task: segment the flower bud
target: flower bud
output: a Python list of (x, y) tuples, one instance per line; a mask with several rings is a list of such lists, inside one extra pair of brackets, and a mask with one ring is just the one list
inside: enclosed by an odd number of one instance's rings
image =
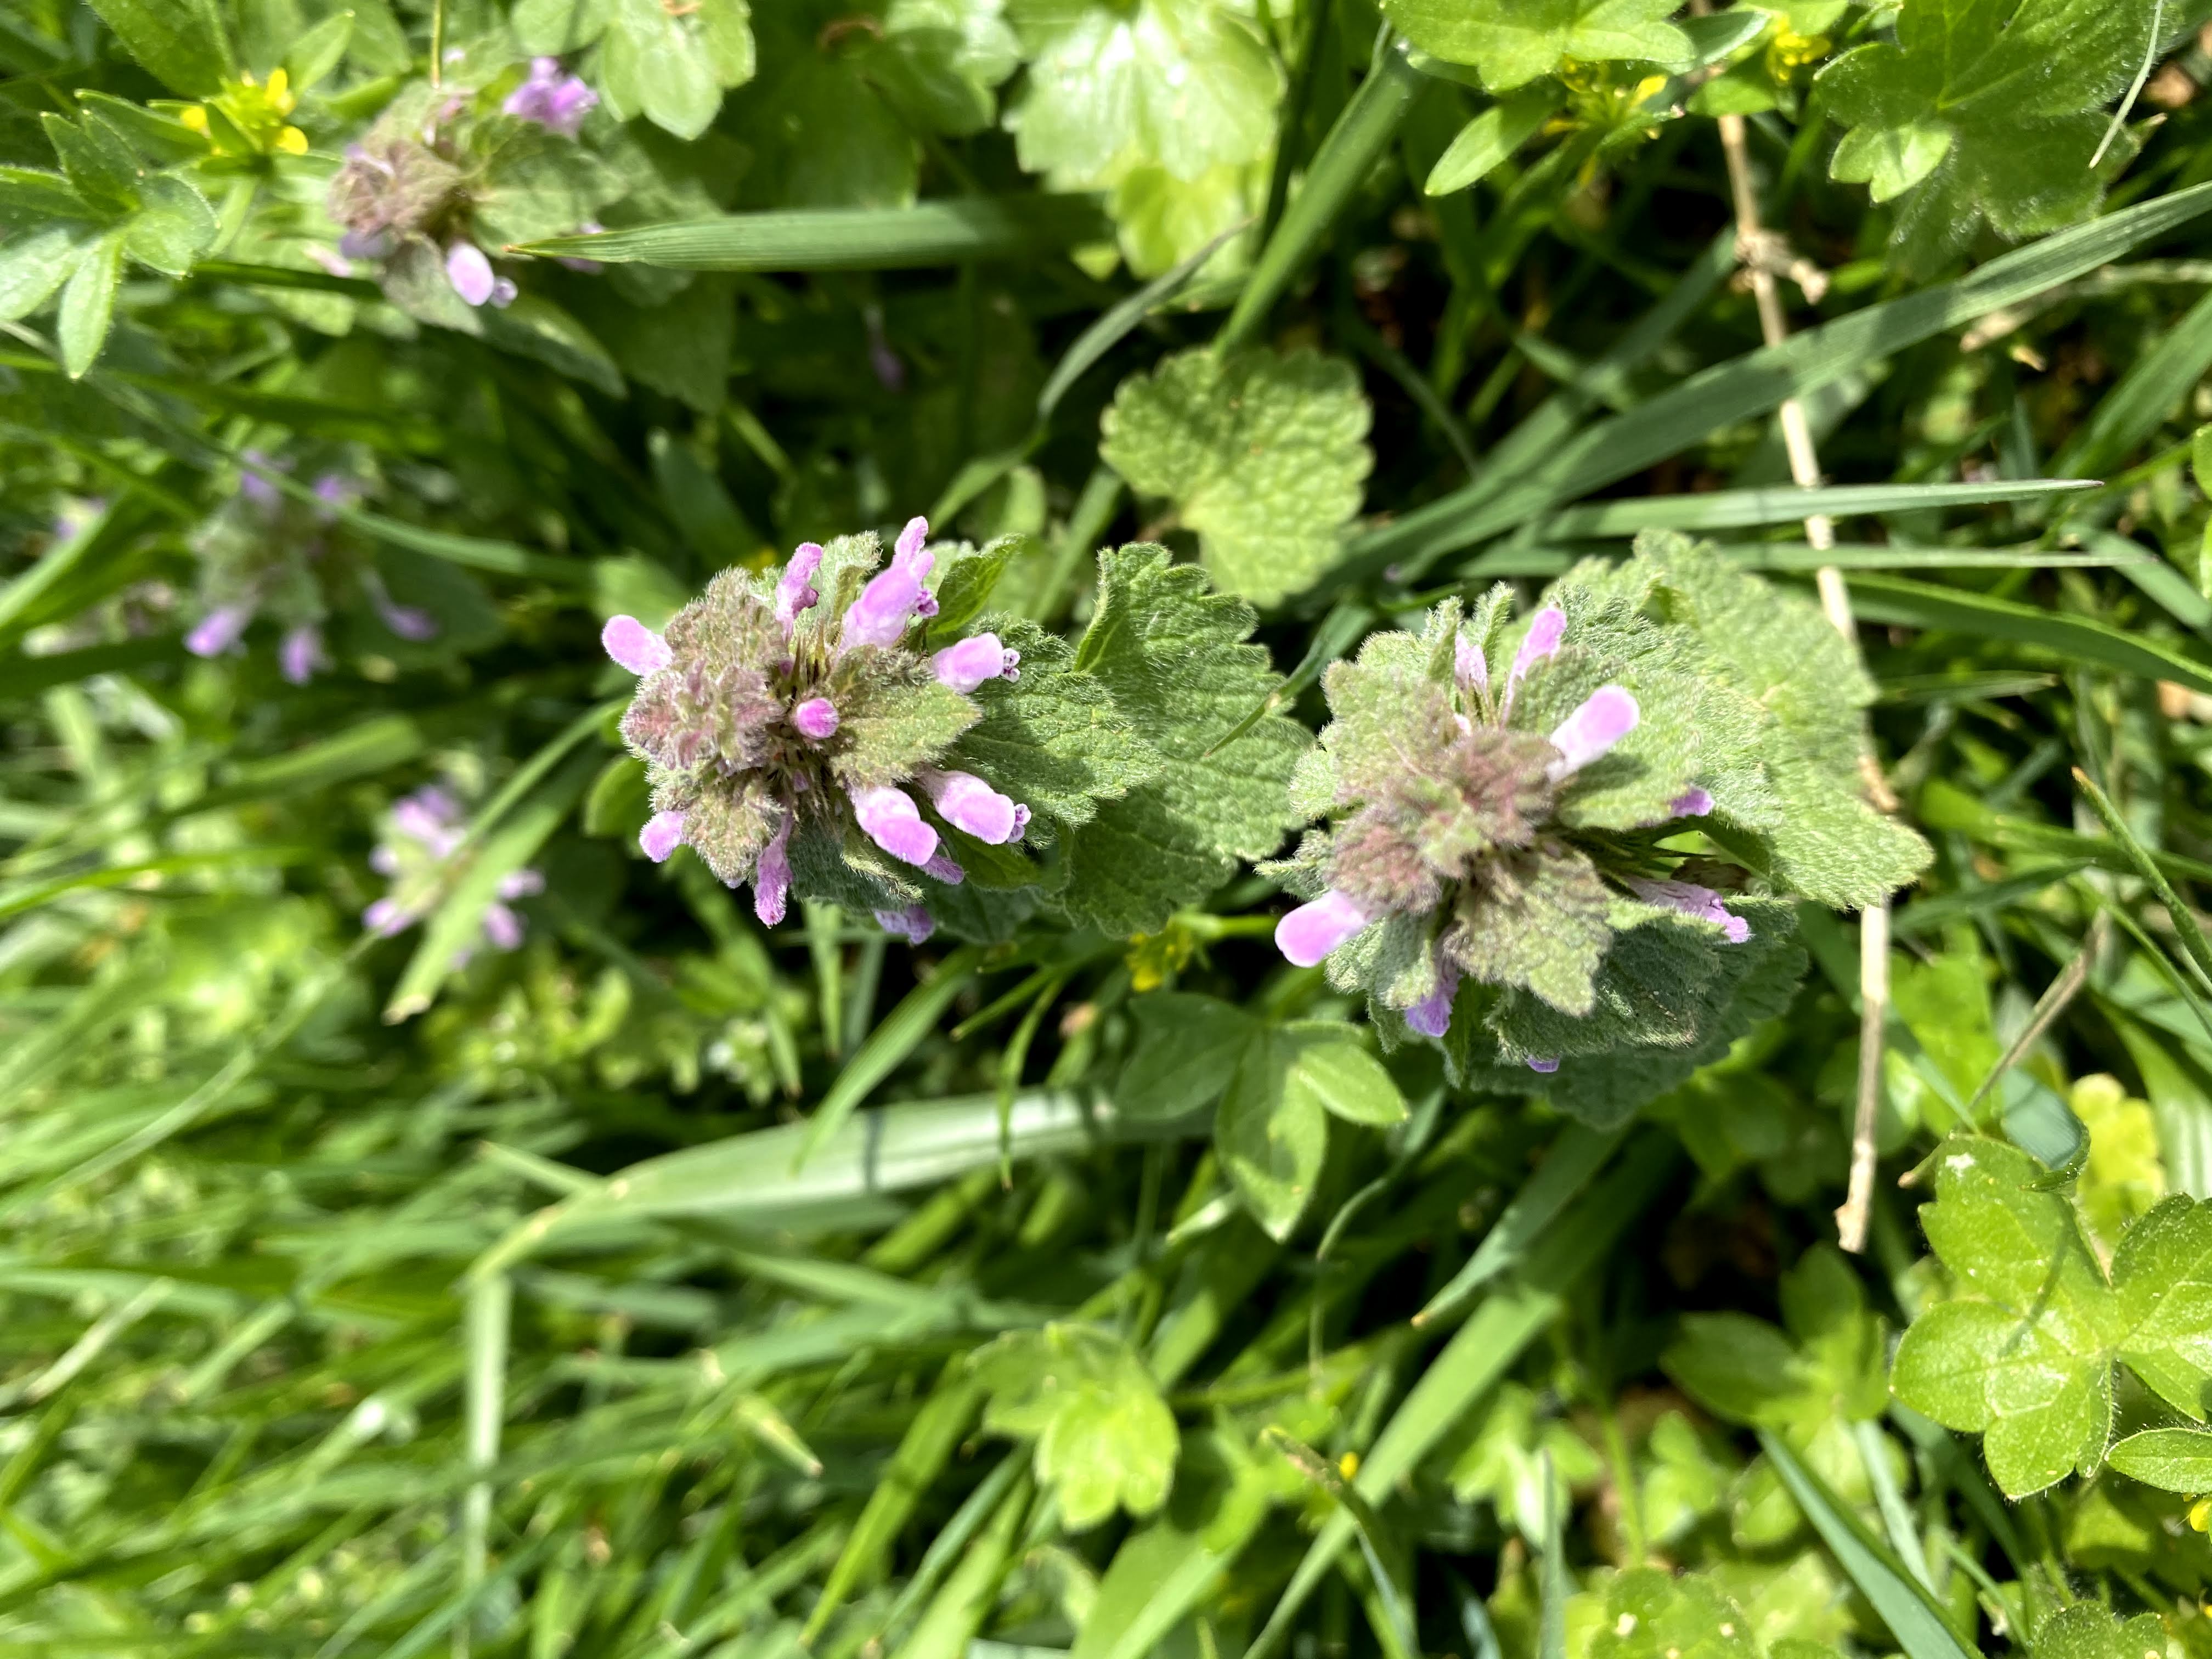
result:
[(1331, 890), (1316, 900), (1303, 905), (1284, 916), (1275, 927), (1274, 939), (1279, 951), (1294, 966), (1313, 967), (1366, 927), (1370, 918), (1358, 902), (1340, 891)]
[(607, 622), (602, 630), (602, 643), (610, 658), (626, 670), (642, 678), (667, 666), (673, 657), (664, 637), (628, 615), (617, 615)]

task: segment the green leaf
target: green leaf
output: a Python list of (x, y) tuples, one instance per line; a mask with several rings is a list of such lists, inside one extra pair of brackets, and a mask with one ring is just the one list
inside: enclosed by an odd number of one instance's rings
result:
[(599, 89), (611, 114), (625, 121), (641, 114), (679, 139), (696, 139), (707, 130), (720, 108), (724, 90), (750, 81), (756, 66), (748, 0), (700, 0), (682, 8), (667, 8), (656, 0), (607, 0), (607, 19), (600, 59)]
[(1137, 1044), (1115, 1093), (1121, 1109), (1136, 1119), (1174, 1119), (1199, 1110), (1218, 1099), (1233, 1079), (1248, 1045), (1261, 1033), (1261, 1022), (1237, 1006), (1210, 997), (1176, 992), (1154, 992), (1134, 999), (1129, 1006), (1137, 1024)]
[(131, 258), (168, 276), (181, 276), (189, 272), (195, 258), (214, 244), (220, 228), (214, 211), (200, 193), (184, 179), (172, 175), (156, 175), (145, 180), (140, 194), (143, 205), (127, 224), (124, 247)]
[(1267, 46), (1246, 15), (1215, 0), (1138, 0), (1126, 6), (1101, 0), (1012, 0), (1006, 9), (1029, 63), (1029, 84), (1005, 116), (1024, 170), (1044, 175), (1054, 189), (1085, 189), (1112, 185), (1138, 166), (1155, 165), (1176, 179), (1194, 180), (1212, 168), (1256, 161), (1273, 143), (1279, 76)]
[(2110, 1449), (2109, 1460), (2115, 1469), (2144, 1484), (2191, 1496), (2212, 1492), (2212, 1432), (2194, 1429), (2174, 1428), (2142, 1431), (2118, 1440)]
[(1283, 1090), (1285, 1097), (1301, 1097), (1297, 1110), (1303, 1114), (1307, 1101), (1341, 1121), (1379, 1127), (1393, 1127), (1407, 1117), (1406, 1103), (1392, 1076), (1360, 1042), (1359, 1028), (1334, 1021), (1295, 1021), (1280, 1028), (1272, 1039), (1284, 1049)]
[(1282, 356), (1261, 349), (1224, 358), (1197, 349), (1165, 360), (1152, 374), (1124, 382), (1103, 420), (1101, 455), (1139, 495), (1167, 498), (1181, 522), (1199, 532), (1203, 559), (1220, 589), (1268, 605), (1306, 587), (1336, 558), (1341, 530), (1357, 511), (1372, 457), (1363, 441), (1370, 425), (1370, 411), (1351, 366), (1305, 349)]
[(2111, 1360), (2124, 1330), (2122, 1314), (2065, 1199), (2039, 1188), (2043, 1168), (2025, 1152), (1998, 1142), (1959, 1138), (1945, 1142), (1936, 1153), (1936, 1200), (1922, 1211), (1923, 1227), (1951, 1277), (1955, 1299), (1937, 1304), (1912, 1323), (1896, 1355), (1892, 1386), (1901, 1401), (1951, 1428), (1984, 1433), (1984, 1455), (1998, 1486), (2014, 1498), (2049, 1486), (2075, 1470), (2093, 1471), (2104, 1455), (2112, 1412)]
[(1606, 1587), (1603, 1618), (1589, 1640), (1589, 1659), (1759, 1659), (1753, 1624), (1711, 1578), (1695, 1572), (1675, 1575), (1660, 1568), (1634, 1568), (1616, 1576)]
[(1561, 103), (1562, 94), (1554, 84), (1549, 83), (1505, 97), (1468, 122), (1431, 168), (1424, 185), (1425, 194), (1439, 197), (1465, 189), (1480, 181), (1531, 137)]
[(1289, 1237), (1312, 1198), (1327, 1152), (1328, 1114), (1321, 1094), (1303, 1078), (1295, 1085), (1291, 1077), (1304, 1046), (1273, 1030), (1246, 1046), (1215, 1119), (1216, 1154), (1254, 1218), (1279, 1243)]
[(71, 187), (87, 201), (116, 214), (131, 212), (137, 208), (145, 171), (137, 155), (114, 127), (92, 110), (86, 109), (75, 122), (50, 112), (41, 116), (42, 124)]
[(611, 0), (516, 0), (509, 20), (521, 49), (534, 55), (563, 55), (580, 51), (599, 39), (606, 28)]
[(98, 356), (111, 326), (116, 290), (121, 276), (125, 232), (112, 231), (100, 237), (82, 255), (63, 290), (57, 325), (57, 335), (65, 369), (72, 380), (82, 377)]
[(2117, 1354), (2141, 1379), (2170, 1404), (2201, 1423), (2212, 1413), (2212, 1205), (2177, 1194), (2162, 1201), (2131, 1224), (2113, 1253), (2112, 1274), (2124, 1334)]
[(355, 19), (352, 12), (342, 9), (307, 30), (288, 47), (283, 65), (292, 91), (302, 94), (321, 82), (343, 62), (353, 35)]
[(1097, 240), (1108, 228), (1095, 202), (1081, 196), (967, 197), (894, 208), (799, 210), (727, 216), (594, 234), (550, 237), (517, 250), (534, 256), (586, 258), (607, 263), (634, 263), (668, 269), (718, 271), (775, 271), (909, 269), (1053, 252)]
[(0, 246), (0, 321), (14, 321), (35, 311), (61, 287), (84, 253), (81, 231), (67, 225), (56, 225), (10, 237)]
[(1984, 222), (2012, 239), (2046, 231), (2088, 215), (2099, 199), (2104, 180), (2089, 165), (2107, 126), (2100, 108), (2124, 89), (2150, 47), (2156, 0), (2022, 0), (2012, 8), (1982, 0), (1905, 0), (1896, 14), (1896, 39), (1859, 46), (1826, 67), (1818, 81), (1830, 112), (1850, 130), (1835, 153), (1833, 177), (1869, 183), (1877, 202), (1912, 192), (1897, 217), (1893, 240), (1923, 268), (1964, 246)]
[(1882, 1324), (1867, 1309), (1863, 1285), (1838, 1251), (1820, 1245), (1807, 1251), (1782, 1282), (1781, 1292), (1786, 1330), (1736, 1311), (1685, 1315), (1678, 1337), (1662, 1357), (1662, 1367), (1696, 1401), (1727, 1421), (1786, 1431), (1802, 1447), (1834, 1419), (1862, 1422), (1879, 1419), (1887, 1403)]
[(1029, 623), (1002, 617), (988, 619), (1004, 645), (1021, 653), (1018, 681), (988, 680), (972, 695), (983, 716), (959, 738), (951, 763), (974, 771), (1037, 813), (1071, 825), (1089, 823), (1103, 802), (1116, 799), (1160, 775), (1161, 760), (1098, 678), (1073, 669), (1074, 653), (1065, 642)]
[(1644, 60), (1664, 66), (1686, 67), (1694, 59), (1689, 38), (1666, 20), (1679, 8), (1669, 0), (1383, 0), (1386, 15), (1417, 47), (1448, 62), (1474, 65), (1492, 92), (1507, 92), (1559, 69), (1565, 61)]
[(2092, 1600), (2062, 1607), (2035, 1628), (2027, 1648), (2033, 1659), (2146, 1659), (2146, 1656), (2165, 1654), (2168, 1645), (2166, 1628), (2155, 1613), (2140, 1613), (2124, 1620)]
[(1256, 620), (1242, 601), (1212, 592), (1199, 569), (1174, 564), (1164, 549), (1138, 544), (1101, 555), (1099, 604), (1078, 650), (1075, 666), (1106, 686), (1116, 708), (1162, 758), (1158, 777), (1109, 802), (1064, 839), (1071, 878), (1060, 902), (1074, 916), (1116, 935), (1158, 931), (1176, 909), (1202, 897), (1227, 877), (1237, 860), (1261, 858), (1279, 846), (1288, 821), (1289, 775), (1311, 737), (1297, 723), (1271, 713), (1231, 741), (1224, 740), (1278, 686), (1262, 647), (1245, 642)]
[(1118, 1506), (1135, 1516), (1152, 1514), (1164, 1504), (1173, 1479), (1178, 1438), (1175, 1420), (1141, 1359), (1121, 1340), (1089, 1326), (1054, 1323), (1037, 1331), (1009, 1333), (970, 1357), (971, 1373), (991, 1396), (982, 1419), (988, 1431), (1035, 1440), (1034, 1466), (1038, 1481), (1057, 1497), (1062, 1522), (1072, 1530), (1083, 1531), (1109, 1518)]
[(137, 60), (172, 90), (186, 96), (203, 97), (219, 92), (235, 74), (230, 47), (213, 0), (89, 0), (93, 9)]

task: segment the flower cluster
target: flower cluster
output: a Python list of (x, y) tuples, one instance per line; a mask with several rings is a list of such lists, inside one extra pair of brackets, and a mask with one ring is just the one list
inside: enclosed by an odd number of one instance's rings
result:
[[(950, 886), (965, 879), (940, 825), (995, 847), (1022, 840), (1030, 811), (974, 773), (942, 765), (953, 743), (982, 715), (971, 696), (986, 680), (1018, 678), (1019, 653), (984, 632), (926, 653), (911, 639), (915, 623), (938, 613), (926, 520), (915, 518), (899, 536), (890, 566), (877, 571), (879, 551), (872, 535), (800, 546), (780, 573), (725, 570), (659, 634), (625, 615), (606, 623), (602, 641), (611, 658), (641, 678), (621, 727), (631, 750), (647, 763), (654, 811), (640, 844), (656, 862), (690, 845), (727, 885), (752, 883), (757, 915), (770, 927), (783, 920), (797, 866), (845, 865), (909, 871)], [(919, 943), (934, 927), (928, 911), (918, 904), (875, 912), (884, 928)]]
[[(452, 91), (424, 106), (418, 100), (398, 102), (361, 141), (350, 147), (326, 194), (328, 212), (343, 231), (337, 250), (343, 259), (380, 261), (403, 302), (408, 288), (434, 269), (466, 307), (504, 308), (519, 297), (515, 282), (495, 270), (476, 223), (496, 186), (477, 152), (483, 148), (471, 96)], [(572, 141), (599, 98), (582, 79), (563, 72), (557, 58), (533, 58), (526, 78), (498, 105), (500, 115)], [(563, 228), (597, 228), (594, 221)]]
[[(379, 937), (392, 937), (423, 921), (444, 894), (452, 861), (465, 840), (460, 803), (448, 789), (431, 784), (395, 802), (386, 817), (386, 835), (370, 853), (370, 866), (390, 881), (389, 890), (363, 911), (362, 926)], [(535, 869), (523, 868), (502, 877), (481, 920), (484, 939), (499, 951), (513, 951), (521, 944), (525, 931), (522, 919), (511, 907), (511, 902), (544, 891), (544, 877)], [(456, 971), (471, 959), (472, 949), (458, 950), (451, 964)]]
[[(1419, 1035), (1441, 1038), (1449, 1028), (1462, 980), (1528, 989), (1569, 1015), (1590, 1012), (1592, 973), (1615, 928), (1664, 910), (1712, 924), (1724, 942), (1742, 943), (1749, 931), (1713, 889), (1677, 878), (1651, 836), (1586, 833), (1574, 810), (1586, 783), (1644, 720), (1637, 697), (1619, 684), (1600, 684), (1571, 703), (1529, 695), (1566, 640), (1568, 614), (1554, 604), (1533, 616), (1502, 675), (1493, 675), (1489, 638), (1501, 616), (1495, 599), (1479, 626), (1462, 626), (1455, 605), (1432, 614), (1427, 635), (1379, 635), (1355, 663), (1336, 664), (1325, 682), (1334, 718), (1301, 777), (1302, 805), (1335, 820), (1273, 871), (1309, 900), (1280, 920), (1274, 938), (1285, 957), (1302, 967), (1328, 962), (1334, 977), (1363, 986)], [(1713, 796), (1694, 785), (1673, 798), (1656, 828), (1713, 811)], [(1527, 1063), (1547, 1072), (1558, 1060), (1537, 1054)]]
[[(194, 538), (202, 575), (199, 618), (185, 635), (186, 649), (205, 659), (237, 650), (250, 623), (266, 611), (283, 629), (278, 654), (281, 672), (293, 684), (305, 684), (329, 662), (323, 630), (327, 616), (323, 575), (338, 513), (361, 498), (362, 486), (349, 473), (334, 470), (319, 472), (311, 487), (314, 505), (296, 501), (274, 480), (291, 470), (291, 460), (248, 450), (244, 456), (237, 495), (214, 514)], [(355, 574), (362, 594), (393, 635), (417, 643), (436, 636), (439, 625), (426, 611), (393, 600), (374, 568), (363, 564)]]

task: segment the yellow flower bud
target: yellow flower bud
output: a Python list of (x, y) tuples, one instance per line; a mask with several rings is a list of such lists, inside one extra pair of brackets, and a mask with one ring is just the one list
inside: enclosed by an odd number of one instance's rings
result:
[(287, 125), (279, 131), (275, 140), (275, 147), (277, 150), (292, 155), (305, 155), (308, 149), (308, 142), (303, 131), (295, 126)]
[(2197, 1499), (2188, 1512), (2188, 1521), (2192, 1528), (2201, 1533), (2212, 1531), (2212, 1495)]
[(183, 125), (203, 137), (208, 136), (210, 130), (209, 116), (204, 107), (199, 105), (191, 105), (180, 111), (178, 118)]
[(287, 72), (280, 67), (271, 71), (266, 88), (267, 102), (278, 115), (289, 115), (297, 105), (297, 96), (289, 89)]

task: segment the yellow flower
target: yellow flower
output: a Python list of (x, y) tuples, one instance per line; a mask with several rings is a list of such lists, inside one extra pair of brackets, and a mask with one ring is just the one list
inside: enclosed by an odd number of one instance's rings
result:
[(309, 148), (307, 137), (302, 131), (295, 126), (286, 125), (278, 133), (274, 142), (276, 149), (292, 155), (305, 155)]
[(1343, 1479), (1349, 1480), (1356, 1477), (1360, 1466), (1360, 1458), (1355, 1451), (1346, 1451), (1339, 1460), (1339, 1471)]
[(204, 106), (194, 104), (179, 111), (178, 118), (183, 125), (203, 137), (208, 137), (210, 131), (210, 121), (207, 111)]
[(2201, 1533), (2212, 1532), (2212, 1495), (2198, 1498), (2188, 1512), (2188, 1521), (2192, 1528)]
[(280, 66), (271, 71), (265, 91), (267, 105), (279, 116), (289, 116), (296, 106), (297, 95), (289, 89), (287, 72)]

